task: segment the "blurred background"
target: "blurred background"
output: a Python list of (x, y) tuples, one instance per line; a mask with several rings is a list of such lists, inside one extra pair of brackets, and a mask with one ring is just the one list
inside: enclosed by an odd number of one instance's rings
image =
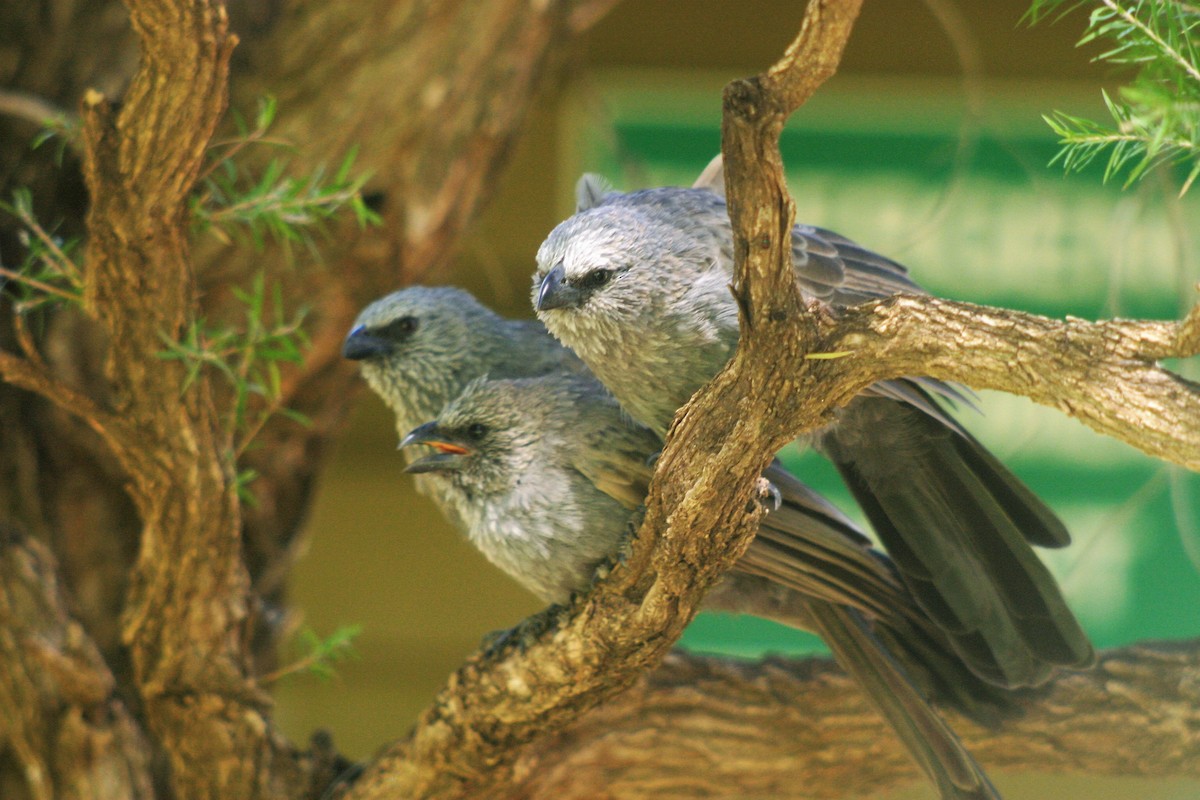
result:
[[(1056, 110), (1104, 119), (1100, 90), (1120, 77), (1089, 61), (1098, 51), (1074, 47), (1084, 23), (1078, 15), (1031, 28), (1021, 23), (1026, 0), (955, 4), (941, 0), (876, 0), (865, 5), (839, 74), (793, 119), (781, 143), (800, 220), (833, 229), (908, 265), (917, 280), (935, 294), (1051, 315), (1175, 317), (1191, 303), (1200, 273), (1196, 252), (1200, 197), (1176, 198), (1177, 188), (1153, 179), (1125, 191), (1100, 181), (1101, 168), (1070, 177), (1049, 163), (1059, 148), (1040, 115)], [(392, 417), (377, 398), (363, 390), (352, 425), (325, 480), (310, 523), (309, 552), (295, 570), (291, 593), (307, 624), (324, 636), (343, 624), (362, 624), (357, 660), (342, 664), (331, 682), (295, 675), (278, 685), (279, 719), (288, 734), (303, 740), (319, 725), (331, 728), (341, 750), (356, 758), (403, 732), (485, 633), (511, 626), (541, 605), (484, 560), (443, 520), (403, 474)], [(542, 98), (493, 202), (453, 269), (430, 282), (459, 284), (508, 316), (530, 317), (528, 291), (535, 250), (551, 227), (573, 211), (573, 184), (582, 171), (603, 172), (618, 189), (690, 184), (720, 146), (721, 89), (727, 81), (761, 71), (780, 55), (797, 28), (803, 5), (779, 0), (670, 2), (627, 0), (594, 28), (567, 81)], [(1200, 635), (1200, 480), (1095, 434), (1061, 414), (1017, 398), (988, 394), (959, 417), (1063, 516), (1076, 538), (1072, 548), (1045, 556), (1099, 647)], [(747, 656), (820, 651), (817, 640), (755, 619), (703, 615), (687, 630), (683, 647)], [(1085, 783), (1001, 774), (997, 784), (1013, 796), (1196, 798), (1200, 784)], [(851, 512), (858, 513), (829, 465), (792, 449), (784, 457), (810, 483)], [(932, 796), (921, 786), (896, 797)]]

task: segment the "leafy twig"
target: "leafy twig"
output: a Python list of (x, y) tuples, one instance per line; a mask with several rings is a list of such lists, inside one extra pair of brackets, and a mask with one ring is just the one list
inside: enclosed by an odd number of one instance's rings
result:
[[(1191, 162), (1191, 167), (1182, 184), (1180, 194), (1186, 193), (1200, 173), (1200, 57), (1196, 34), (1200, 27), (1200, 8), (1174, 0), (1095, 0), (1081, 45), (1105, 40), (1112, 45), (1095, 59), (1137, 68), (1131, 83), (1120, 88), (1116, 96), (1102, 95), (1113, 123), (1100, 123), (1059, 111), (1044, 117), (1063, 145), (1054, 160), (1062, 163), (1067, 170), (1081, 170), (1103, 152), (1110, 153), (1103, 178), (1107, 180), (1127, 169), (1126, 186), (1139, 179), (1154, 168), (1169, 164)], [(1064, 7), (1068, 10), (1084, 4), (1058, 0), (1035, 0), (1028, 16), (1034, 22), (1052, 10)]]
[(327, 176), (325, 167), (318, 167), (305, 177), (287, 176), (287, 159), (272, 158), (257, 177), (247, 175), (234, 156), (253, 143), (291, 150), (289, 143), (266, 136), (277, 112), (274, 98), (262, 99), (252, 128), (239, 117), (235, 117), (239, 133), (238, 137), (211, 145), (210, 151), (228, 148), (201, 173), (200, 184), (204, 189), (193, 199), (192, 210), (195, 228), (208, 232), (227, 245), (239, 230), (247, 231), (254, 246), (261, 249), (268, 237), (286, 246), (299, 242), (311, 247), (309, 229), (317, 227), (344, 209), (350, 207), (360, 225), (375, 224), (380, 218), (362, 201), (361, 190), (369, 175), (351, 176), (358, 150), (350, 149), (332, 176)]
[(21, 300), (28, 305), (36, 305), (47, 301), (49, 297), (57, 297), (73, 304), (79, 302), (82, 290), (81, 272), (71, 256), (79, 243), (74, 240), (61, 240), (52, 235), (34, 216), (32, 197), (28, 189), (19, 188), (13, 191), (12, 203), (0, 202), (0, 211), (14, 217), (22, 226), (19, 237), (26, 250), (25, 258), (16, 270), (0, 267), (0, 275), (22, 285), (32, 291)]
[[(264, 275), (256, 275), (249, 290), (233, 289), (234, 295), (245, 308), (244, 320), (240, 329), (223, 326), (210, 326), (202, 319), (190, 325), (179, 340), (166, 340), (167, 347), (159, 353), (161, 358), (185, 362), (188, 370), (185, 387), (191, 386), (205, 366), (215, 369), (227, 379), (232, 395), (226, 428), (234, 439), (230, 450), (236, 460), (242, 455), (269, 419), (276, 414), (281, 414), (301, 424), (308, 424), (307, 418), (297, 412), (284, 408), (280, 363), (301, 363), (308, 340), (301, 326), (307, 310), (300, 309), (289, 319), (285, 317), (282, 294), (277, 283), (271, 293), (271, 310), (267, 306), (267, 292)], [(255, 397), (260, 398), (256, 413), (251, 414)]]
[(261, 677), (258, 681), (260, 685), (269, 685), (287, 676), (301, 672), (308, 672), (327, 680), (335, 675), (334, 664), (358, 656), (353, 644), (355, 638), (362, 632), (362, 626), (357, 624), (340, 626), (329, 637), (322, 639), (310, 628), (303, 628), (298, 634), (299, 643), (308, 653), (295, 661)]

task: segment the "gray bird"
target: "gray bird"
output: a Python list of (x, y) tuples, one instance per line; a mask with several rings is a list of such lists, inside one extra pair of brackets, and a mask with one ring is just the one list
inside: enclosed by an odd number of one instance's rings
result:
[[(485, 374), (498, 378), (532, 377), (554, 371), (587, 372), (573, 353), (551, 338), (539, 321), (506, 320), (478, 302), (469, 292), (452, 287), (411, 287), (399, 290), (369, 304), (360, 312), (343, 345), (343, 357), (360, 362), (364, 380), (395, 414), (397, 433), (402, 436), (419, 424), (435, 417), (447, 402), (457, 396), (469, 382)], [(427, 481), (418, 476), (416, 486), (448, 515), (454, 512), (440, 495), (444, 483)]]
[[(880, 382), (839, 412), (835, 424), (813, 435), (816, 447), (834, 462), (922, 607), (951, 636), (958, 653), (982, 676), (1002, 687), (1039, 686), (1060, 667), (1086, 667), (1095, 654), (1054, 580), (1030, 546), (1063, 547), (1070, 537), (1054, 513), (946, 412), (943, 401), (963, 400), (962, 393), (946, 383), (919, 378)], [(539, 250), (533, 285), (534, 306), (548, 329), (582, 359), (634, 418), (664, 436), (676, 411), (726, 364), (738, 342), (738, 307), (729, 289), (733, 269), (732, 232), (723, 197), (703, 188), (657, 188), (625, 194), (606, 191), (595, 176), (584, 176), (577, 188), (578, 212), (553, 230)], [(837, 234), (799, 224), (792, 231), (795, 275), (803, 296), (839, 308), (900, 292), (921, 292), (904, 267)]]
[[(836, 651), (885, 713), (925, 768), (947, 785), (983, 786), (970, 760), (957, 752), (957, 744), (879, 644), (879, 638), (908, 665), (908, 671), (927, 693), (987, 723), (1012, 710), (1007, 699), (992, 691), (953, 653), (901, 585), (883, 555), (868, 550), (867, 541), (839, 511), (776, 466), (766, 473), (780, 492), (782, 503), (739, 564), (739, 571), (709, 595), (710, 606), (767, 617), (818, 632)], [(344, 355), (361, 363), (368, 382), (396, 414), (401, 431), (433, 416), (470, 381), (484, 374), (517, 375), (562, 371), (587, 373), (585, 367), (536, 323), (507, 321), (483, 307), (468, 294), (458, 289), (414, 287), (396, 292), (365, 308), (345, 341)], [(573, 534), (584, 539), (568, 548), (561, 564), (588, 562), (587, 568), (566, 567), (572, 585), (582, 575), (588, 579), (597, 553), (612, 554), (611, 534), (587, 532)], [(452, 502), (447, 483), (419, 473), (424, 490), (461, 529), (470, 530)], [(870, 637), (861, 619), (830, 608), (829, 603), (849, 604), (871, 619), (890, 619)], [(828, 600), (816, 614), (805, 605), (807, 595)], [(646, 480), (648, 469), (636, 459), (628, 464)], [(523, 558), (507, 562), (523, 572)], [(544, 598), (560, 597), (536, 590)], [(506, 569), (503, 555), (496, 559)]]
[[(662, 444), (656, 434), (629, 420), (613, 397), (592, 377), (552, 374), (524, 380), (476, 380), (444, 408), (438, 419), (415, 428), (400, 445), (428, 445), (439, 451), (410, 463), (408, 472), (440, 475), (466, 535), (494, 563), (546, 602), (561, 603), (589, 588), (598, 569), (619, 552), (636, 521), (652, 473), (646, 462)], [(885, 559), (834, 515), (823, 527), (810, 515), (799, 514), (803, 535), (797, 536), (791, 498), (796, 485), (784, 479), (777, 488), (789, 502), (768, 514), (745, 556), (705, 598), (708, 608), (754, 614), (819, 633), (897, 731), (909, 751), (946, 798), (996, 798), (995, 789), (943, 720), (923, 699), (899, 661), (925, 678), (937, 670), (960, 688), (979, 682), (949, 649), (940, 631), (917, 607)]]

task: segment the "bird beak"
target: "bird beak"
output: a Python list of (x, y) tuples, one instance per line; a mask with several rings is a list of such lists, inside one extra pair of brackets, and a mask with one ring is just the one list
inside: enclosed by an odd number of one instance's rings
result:
[(565, 277), (565, 270), (561, 262), (548, 272), (541, 282), (535, 303), (535, 310), (540, 312), (558, 308), (578, 307), (582, 299), (582, 295), (580, 291), (566, 282)]
[(391, 351), (391, 343), (384, 339), (369, 333), (365, 326), (359, 325), (350, 331), (344, 343), (342, 352), (345, 359), (361, 361), (387, 354)]
[(433, 447), (437, 452), (418, 459), (409, 464), (404, 471), (410, 473), (421, 473), (460, 470), (464, 465), (465, 459), (473, 453), (470, 448), (441, 433), (436, 422), (428, 422), (412, 430), (399, 444), (398, 449), (418, 444)]

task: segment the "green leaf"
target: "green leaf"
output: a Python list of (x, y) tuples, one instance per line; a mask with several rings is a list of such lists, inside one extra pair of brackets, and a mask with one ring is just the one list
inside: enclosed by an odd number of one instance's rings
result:
[(1060, 162), (1068, 172), (1086, 168), (1100, 153), (1108, 156), (1103, 175), (1105, 182), (1124, 172), (1126, 187), (1157, 170), (1184, 164), (1187, 177), (1182, 181), (1181, 194), (1191, 187), (1200, 159), (1200, 49), (1196, 33), (1200, 28), (1200, 7), (1175, 0), (1141, 0), (1132, 3), (1113, 0), (1085, 3), (1056, 0), (1035, 0), (1025, 18), (1035, 22), (1055, 10), (1068, 11), (1084, 6), (1093, 6), (1080, 45), (1104, 47), (1094, 59), (1124, 66), (1133, 73), (1128, 83), (1119, 89), (1119, 97), (1101, 93), (1112, 122), (1098, 122), (1057, 112), (1044, 118), (1063, 147), (1050, 163)]

